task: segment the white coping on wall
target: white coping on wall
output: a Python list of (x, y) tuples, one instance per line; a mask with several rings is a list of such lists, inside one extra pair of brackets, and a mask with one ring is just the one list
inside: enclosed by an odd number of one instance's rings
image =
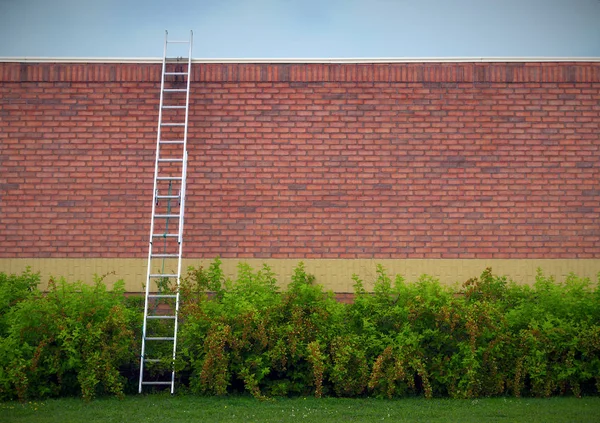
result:
[[(532, 62), (536, 63), (543, 62), (600, 62), (600, 57), (416, 57), (412, 58), (375, 57), (371, 58), (197, 58), (192, 60), (193, 63), (210, 64), (311, 64), (381, 64), (404, 63), (521, 63)], [(153, 57), (141, 57), (137, 58), (119, 57), (45, 57), (22, 56), (24, 57), (0, 57), (0, 62), (39, 63), (161, 63), (163, 58)]]

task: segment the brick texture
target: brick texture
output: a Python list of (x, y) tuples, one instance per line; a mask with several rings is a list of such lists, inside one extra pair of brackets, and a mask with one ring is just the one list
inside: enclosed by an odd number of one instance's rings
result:
[[(194, 64), (189, 132), (189, 165), (185, 257), (325, 258), (600, 258), (600, 63), (425, 63), (409, 64)], [(146, 257), (149, 229), (160, 72), (157, 64), (61, 64), (0, 63), (0, 257)]]

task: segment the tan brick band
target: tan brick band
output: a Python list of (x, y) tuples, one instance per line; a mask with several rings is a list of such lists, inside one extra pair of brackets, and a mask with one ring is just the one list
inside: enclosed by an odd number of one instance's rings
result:
[[(367, 288), (375, 277), (377, 264), (382, 264), (391, 275), (402, 274), (409, 281), (413, 281), (423, 274), (429, 274), (440, 279), (442, 283), (449, 285), (457, 285), (472, 277), (479, 276), (486, 267), (492, 267), (494, 274), (505, 275), (522, 284), (533, 284), (538, 266), (547, 275), (553, 275), (560, 281), (571, 272), (583, 277), (589, 277), (595, 281), (600, 269), (600, 259), (380, 259), (376, 260), (364, 259), (304, 259), (307, 271), (315, 275), (318, 282), (334, 292), (353, 292), (352, 274), (357, 274), (366, 282)], [(0, 271), (7, 273), (20, 273), (28, 266), (42, 274), (42, 288), (46, 287), (50, 276), (64, 276), (68, 281), (81, 280), (92, 284), (94, 274), (103, 275), (114, 271), (105, 281), (110, 285), (119, 278), (125, 279), (127, 292), (140, 292), (145, 279), (146, 267), (146, 259), (112, 259), (102, 258), (80, 259), (56, 259), (22, 258), (20, 259), (0, 259)], [(277, 275), (280, 284), (284, 286), (289, 282), (293, 270), (301, 259), (223, 259), (223, 268), (226, 274), (231, 277), (235, 276), (238, 263), (245, 262), (257, 269), (266, 262)], [(211, 261), (206, 259), (186, 259), (183, 266), (208, 266)]]

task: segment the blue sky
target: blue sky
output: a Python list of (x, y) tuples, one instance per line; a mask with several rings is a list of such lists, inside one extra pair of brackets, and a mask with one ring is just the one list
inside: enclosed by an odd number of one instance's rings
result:
[(251, 0), (144, 0), (0, 0), (0, 57), (158, 57), (162, 55), (162, 45), (165, 28), (177, 38), (186, 38), (190, 29), (194, 30), (194, 58), (275, 58), (422, 57), (600, 57), (600, 0)]

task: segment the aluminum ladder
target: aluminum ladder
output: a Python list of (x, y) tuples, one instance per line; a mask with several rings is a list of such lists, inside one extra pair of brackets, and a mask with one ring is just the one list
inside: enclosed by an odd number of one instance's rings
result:
[(170, 386), (171, 395), (175, 389), (175, 363), (177, 344), (179, 301), (179, 289), (182, 267), (183, 235), (187, 165), (187, 140), (189, 109), (193, 31), (187, 41), (170, 41), (166, 30), (162, 65), (153, 194), (148, 257), (139, 377), (139, 394), (144, 386), (153, 385)]

